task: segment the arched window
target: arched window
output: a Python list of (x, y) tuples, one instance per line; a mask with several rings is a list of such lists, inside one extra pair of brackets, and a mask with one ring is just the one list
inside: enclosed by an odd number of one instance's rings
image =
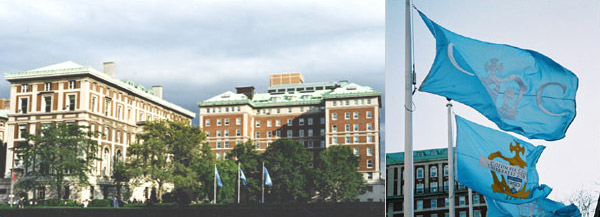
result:
[(110, 160), (110, 152), (108, 148), (109, 147), (105, 147), (103, 152), (102, 159), (102, 175), (107, 176), (108, 176), (108, 171)]
[(121, 149), (117, 149), (115, 157), (115, 163), (122, 161), (123, 161), (123, 158)]
[(417, 168), (416, 173), (416, 178), (421, 179), (419, 178), (424, 178), (424, 169), (422, 168)]
[(438, 173), (437, 169), (437, 166), (432, 166), (430, 169), (430, 177), (437, 177), (437, 171)]

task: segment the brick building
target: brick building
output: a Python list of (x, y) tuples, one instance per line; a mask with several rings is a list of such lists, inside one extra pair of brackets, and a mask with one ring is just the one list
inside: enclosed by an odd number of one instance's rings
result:
[[(418, 217), (445, 217), (449, 216), (448, 197), (449, 184), (448, 177), (448, 149), (430, 149), (430, 150), (413, 151), (415, 181), (414, 206), (414, 214)], [(387, 217), (399, 217), (403, 216), (403, 202), (404, 156), (403, 152), (386, 154), (387, 194)], [(455, 197), (455, 217), (468, 217), (468, 189), (464, 186), (454, 181)], [(473, 191), (473, 203), (474, 217), (485, 217), (487, 209), (485, 202), (484, 196)]]
[[(128, 145), (135, 141), (135, 135), (142, 130), (143, 122), (158, 119), (168, 119), (189, 122), (195, 117), (195, 113), (162, 99), (162, 87), (156, 86), (149, 90), (130, 81), (122, 81), (114, 77), (115, 65), (111, 62), (105, 63), (103, 72), (68, 61), (50, 66), (23, 72), (7, 73), (5, 79), (10, 82), (10, 107), (6, 129), (8, 150), (6, 156), (6, 165), (4, 171), (4, 177), (9, 179), (11, 169), (15, 168), (17, 175), (23, 168), (23, 162), (10, 149), (20, 142), (26, 141), (23, 137), (24, 131), (34, 134), (47, 124), (60, 122), (92, 127), (91, 130), (102, 132), (105, 135), (95, 138), (101, 146), (97, 156), (102, 159), (96, 162), (90, 179), (92, 186), (76, 192), (71, 186), (65, 186), (66, 197), (71, 199), (88, 198), (109, 198), (114, 195), (115, 187), (112, 178), (112, 168), (115, 162), (126, 160)], [(30, 193), (30, 198), (44, 198), (53, 192), (46, 192), (46, 188), (42, 187)], [(138, 189), (132, 195), (138, 199), (142, 199), (149, 189)]]
[[(304, 144), (307, 149), (316, 155), (325, 148), (334, 145), (345, 145), (351, 148), (355, 155), (360, 157), (358, 171), (362, 173), (369, 186), (367, 194), (361, 196), (360, 201), (383, 201), (384, 184), (379, 181), (380, 172), (379, 167), (379, 110), (381, 106), (381, 93), (368, 87), (345, 81), (331, 82), (304, 83), (302, 75), (290, 74), (271, 75), (270, 86), (266, 93), (255, 93), (254, 87), (237, 87), (235, 92), (228, 91), (199, 103), (199, 124), (208, 135), (207, 139), (218, 159), (225, 157), (236, 145), (250, 139), (255, 143), (259, 152), (264, 152), (271, 143), (278, 139), (292, 139)], [(294, 77), (299, 79), (289, 79), (280, 85), (282, 77)], [(379, 197), (374, 196), (373, 192), (381, 192)]]

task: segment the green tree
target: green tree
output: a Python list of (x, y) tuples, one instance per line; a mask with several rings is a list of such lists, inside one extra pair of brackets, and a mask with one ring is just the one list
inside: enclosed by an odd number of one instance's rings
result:
[(266, 201), (295, 202), (305, 202), (310, 198), (312, 185), (312, 175), (308, 165), (311, 160), (311, 154), (306, 150), (302, 144), (292, 140), (277, 140), (269, 146), (263, 155), (263, 159), (268, 170), (273, 183), (272, 187), (266, 187), (265, 191), (270, 190), (269, 194), (265, 193)]
[(261, 155), (256, 151), (256, 147), (251, 140), (249, 140), (241, 144), (237, 144), (234, 148), (229, 156), (233, 160), (237, 160), (240, 164), (240, 166), (246, 178), (247, 182), (247, 186), (241, 185), (240, 190), (241, 201), (257, 201), (260, 199), (262, 186), (261, 183), (262, 168)]
[(211, 147), (207, 143), (203, 143), (202, 145), (200, 154), (198, 158), (193, 159), (191, 167), (196, 173), (196, 178), (200, 183), (199, 188), (196, 188), (194, 192), (200, 198), (204, 198), (211, 199), (213, 196), (213, 187), (214, 173), (215, 157), (211, 150)]
[(26, 133), (25, 137), (26, 141), (20, 143), (13, 149), (16, 155), (21, 156), (25, 167), (24, 175), (17, 184), (19, 188), (30, 190), (38, 186), (47, 186), (56, 191), (59, 199), (62, 199), (64, 186), (75, 186), (77, 187), (89, 185), (88, 178), (88, 174), (92, 172), (94, 160), (101, 160), (95, 156), (100, 148), (95, 140), (91, 139), (98, 133), (91, 132), (88, 127), (60, 123), (46, 125), (35, 135)]
[(347, 202), (354, 201), (358, 198), (359, 194), (364, 193), (366, 189), (366, 183), (362, 176), (357, 170), (359, 162), (359, 158), (353, 154), (348, 146), (335, 145), (328, 148), (320, 153), (315, 165), (314, 172), (314, 180), (316, 188), (319, 193), (320, 198), (324, 200), (328, 198), (333, 202)]
[[(223, 186), (217, 189), (217, 203), (227, 203), (233, 196), (236, 190), (237, 186), (237, 164), (232, 160), (227, 159), (225, 160), (217, 160), (217, 164), (216, 164)], [(214, 185), (214, 174), (211, 180), (212, 180)], [(214, 166), (213, 169), (214, 172)]]
[(188, 124), (181, 122), (168, 121), (168, 131), (165, 132), (168, 151), (172, 157), (173, 171), (173, 182), (176, 188), (183, 188), (192, 190), (199, 187), (199, 183), (197, 179), (198, 173), (191, 167), (194, 161), (197, 161), (200, 156), (202, 149), (202, 144), (206, 137), (200, 128), (196, 126), (192, 126)]
[(130, 165), (128, 171), (139, 181), (144, 182), (149, 181), (157, 184), (157, 193), (158, 198), (161, 198), (164, 184), (172, 180), (173, 176), (173, 166), (168, 160), (168, 149), (166, 141), (168, 140), (166, 132), (168, 131), (167, 122), (162, 120), (145, 123), (147, 124), (143, 126), (143, 132), (137, 135), (137, 141), (129, 146)]
[(132, 176), (131, 172), (128, 169), (128, 165), (125, 163), (121, 161), (117, 161), (115, 164), (113, 171), (113, 176), (114, 182), (116, 186), (118, 195), (119, 194), (121, 194), (121, 191), (123, 184), (129, 182)]

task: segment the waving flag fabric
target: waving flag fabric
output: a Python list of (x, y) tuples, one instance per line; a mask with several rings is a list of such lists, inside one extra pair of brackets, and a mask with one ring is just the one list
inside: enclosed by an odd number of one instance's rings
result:
[(487, 217), (503, 217), (526, 216), (560, 217), (578, 217), (582, 216), (577, 206), (573, 205), (566, 206), (562, 203), (550, 200), (551, 199), (544, 198), (528, 203), (518, 205), (500, 202), (486, 197), (487, 208)]
[(567, 129), (576, 115), (575, 97), (578, 86), (578, 79), (576, 75), (548, 57), (535, 51), (522, 49), (508, 45), (489, 43), (462, 36), (448, 30), (432, 21), (419, 11), (423, 20), (436, 40), (436, 57), (428, 75), (418, 90), (446, 97), (472, 107), (492, 121), (502, 130), (514, 132), (525, 136), (531, 139), (557, 140), (564, 137)]
[(266, 168), (266, 167), (263, 166), (264, 173), (265, 177), (265, 185), (272, 186), (273, 184), (268, 172)]
[(242, 181), (243, 185), (247, 185), (247, 181), (245, 176), (242, 170), (241, 169), (240, 167), (240, 178), (243, 182)]
[(545, 185), (540, 185), (537, 171), (535, 166), (545, 146), (535, 146), (505, 133), (482, 126), (464, 119), (456, 114), (457, 136), (457, 181), (462, 184), (485, 196), (501, 202), (516, 204), (527, 203), (548, 196), (552, 189)]
[(216, 168), (215, 166), (215, 175), (217, 182), (217, 186), (219, 187), (223, 187), (223, 185), (217, 169)]

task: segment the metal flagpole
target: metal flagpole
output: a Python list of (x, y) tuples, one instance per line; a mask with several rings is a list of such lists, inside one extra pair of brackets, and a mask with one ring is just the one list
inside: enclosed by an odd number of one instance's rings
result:
[(447, 106), (448, 110), (448, 158), (449, 178), (448, 182), (449, 190), (449, 217), (454, 217), (455, 215), (455, 209), (454, 186), (455, 182), (454, 175), (454, 155), (453, 146), (452, 123), (452, 106), (451, 100), (447, 98), (448, 100)]
[(238, 179), (237, 194), (237, 202), (239, 205), (240, 201), (240, 181), (241, 183), (240, 174), (240, 163), (238, 160)]
[(11, 178), (10, 194), (9, 196), (10, 198), (10, 206), (11, 208), (13, 204), (14, 194), (13, 190), (14, 188), (14, 168), (15, 167), (11, 168), (11, 175), (10, 180)]
[(410, 217), (414, 216), (414, 170), (413, 159), (412, 116), (412, 103), (413, 75), (412, 65), (413, 67), (412, 58), (412, 16), (411, 12), (412, 0), (406, 0), (405, 11), (405, 72), (405, 143), (404, 166), (405, 176), (404, 183), (405, 187), (404, 196), (404, 216)]
[(473, 196), (472, 189), (468, 188), (468, 194), (469, 200), (468, 198), (469, 208), (469, 216), (474, 216), (473, 209), (473, 199), (472, 201)]
[(262, 162), (262, 168), (263, 166), (262, 175), (262, 196), (261, 203), (264, 203), (264, 188), (265, 182), (264, 178), (265, 180), (264, 166), (264, 162)]
[(216, 163), (214, 167), (215, 168), (214, 177), (214, 204), (218, 203), (217, 202), (217, 198), (216, 191), (217, 185), (216, 170)]

